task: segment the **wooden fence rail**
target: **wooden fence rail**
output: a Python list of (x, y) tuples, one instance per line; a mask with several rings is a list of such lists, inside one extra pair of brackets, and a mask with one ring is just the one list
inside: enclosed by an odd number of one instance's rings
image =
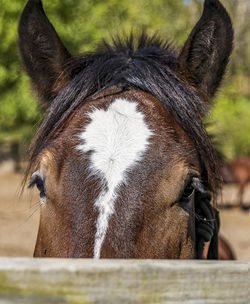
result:
[(214, 304), (218, 303), (235, 304), (250, 304), (249, 293), (250, 288), (249, 277), (249, 263), (239, 262), (185, 261), (161, 260), (103, 260), (41, 259), (19, 258), (0, 258), (0, 304), (97, 304), (118, 304), (122, 303), (143, 304), (173, 303), (192, 304)]

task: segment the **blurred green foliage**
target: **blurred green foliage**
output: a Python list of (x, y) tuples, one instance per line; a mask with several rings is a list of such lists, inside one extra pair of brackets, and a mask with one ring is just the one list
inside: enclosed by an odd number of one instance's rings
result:
[[(95, 46), (104, 38), (110, 40), (110, 34), (121, 34), (128, 33), (131, 29), (138, 30), (145, 28), (151, 33), (158, 31), (163, 38), (168, 38), (174, 41), (174, 46), (181, 47), (201, 13), (202, 5), (201, 1), (193, 0), (187, 5), (181, 0), (139, 0), (135, 1), (131, 0), (43, 0), (44, 7), (46, 12), (68, 49), (74, 54), (85, 51), (94, 50)], [(225, 85), (218, 95), (210, 119), (212, 121), (211, 130), (217, 137), (219, 143), (218, 147), (227, 158), (231, 158), (245, 154), (250, 154), (250, 93), (249, 89), (250, 69), (250, 22), (249, 18), (250, 6), (247, 0), (222, 0), (232, 16), (236, 32), (235, 49), (225, 82)], [(28, 78), (22, 70), (17, 44), (17, 32), (18, 20), (27, 0), (0, 0), (0, 127), (0, 141), (14, 139), (30, 139), (33, 135), (43, 116), (44, 112), (37, 102), (35, 94), (31, 89)]]

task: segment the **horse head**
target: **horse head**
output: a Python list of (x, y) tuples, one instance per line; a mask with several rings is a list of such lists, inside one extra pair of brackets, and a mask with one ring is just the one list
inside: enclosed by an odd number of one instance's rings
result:
[(233, 33), (231, 22), (226, 10), (218, 0), (205, 0), (203, 13), (180, 52), (176, 52), (157, 36), (150, 37), (143, 33), (136, 38), (132, 35), (127, 39), (116, 39), (112, 45), (105, 43), (94, 53), (72, 56), (63, 44), (51, 23), (46, 16), (40, 0), (29, 0), (23, 12), (19, 26), (19, 45), (24, 65), (38, 95), (47, 107), (47, 114), (31, 146), (29, 163), (26, 176), (31, 178), (30, 186), (36, 185), (39, 190), (41, 199), (41, 211), (40, 224), (34, 256), (65, 257), (125, 258), (197, 258), (197, 240), (199, 236), (197, 218), (202, 217), (206, 220), (203, 240), (211, 239), (214, 229), (214, 215), (209, 206), (211, 194), (215, 194), (220, 178), (216, 155), (202, 121), (210, 101), (220, 84), (232, 49)]

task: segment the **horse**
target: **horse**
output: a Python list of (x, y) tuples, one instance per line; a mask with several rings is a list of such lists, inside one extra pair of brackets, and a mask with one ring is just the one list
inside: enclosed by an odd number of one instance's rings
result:
[[(218, 254), (219, 260), (235, 260), (237, 259), (233, 249), (230, 243), (221, 235), (220, 234), (218, 240), (218, 244), (219, 256)], [(209, 247), (209, 243), (208, 243), (204, 245), (203, 257), (204, 259), (208, 259), (207, 258)]]
[(223, 182), (228, 184), (231, 183), (235, 183), (239, 186), (238, 195), (238, 200), (237, 198), (238, 204), (234, 206), (236, 207), (240, 207), (243, 211), (248, 211), (250, 208), (250, 204), (247, 205), (243, 203), (243, 198), (245, 187), (246, 187), (248, 182), (250, 182), (250, 157), (240, 157), (230, 162), (223, 164), (222, 171)]
[(40, 99), (47, 108), (47, 113), (31, 145), (24, 183), (30, 179), (29, 187), (37, 186), (40, 193), (41, 211), (39, 229), (34, 253), (35, 257), (92, 258), (123, 258), (188, 259), (202, 258), (204, 243), (210, 241), (208, 258), (217, 258), (218, 234), (215, 209), (210, 202), (215, 197), (221, 181), (216, 154), (209, 136), (205, 130), (202, 120), (208, 111), (210, 102), (221, 82), (232, 50), (233, 40), (233, 29), (229, 15), (219, 0), (205, 0), (203, 13), (180, 51), (175, 50), (156, 34), (151, 37), (144, 31), (137, 35), (131, 33), (127, 38), (115, 37), (111, 43), (105, 41), (93, 52), (73, 56), (64, 45), (46, 15), (41, 0), (29, 0), (23, 11), (19, 25), (19, 47), (24, 67)]

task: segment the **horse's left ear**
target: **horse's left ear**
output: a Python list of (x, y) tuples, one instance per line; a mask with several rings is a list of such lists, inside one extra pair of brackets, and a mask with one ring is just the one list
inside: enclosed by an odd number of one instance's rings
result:
[(219, 0), (205, 0), (204, 9), (202, 16), (192, 31), (181, 52), (179, 58), (179, 63), (181, 71), (193, 85), (206, 94), (211, 97), (215, 94), (224, 74), (233, 46), (233, 30), (231, 20), (227, 12)]
[(25, 68), (32, 81), (35, 88), (39, 96), (45, 104), (49, 105), (55, 95), (54, 91), (54, 87), (59, 76), (62, 72), (66, 61), (71, 57), (69, 53), (61, 41), (54, 28), (46, 16), (42, 4), (40, 0), (29, 0), (22, 14), (19, 24), (19, 46)]

